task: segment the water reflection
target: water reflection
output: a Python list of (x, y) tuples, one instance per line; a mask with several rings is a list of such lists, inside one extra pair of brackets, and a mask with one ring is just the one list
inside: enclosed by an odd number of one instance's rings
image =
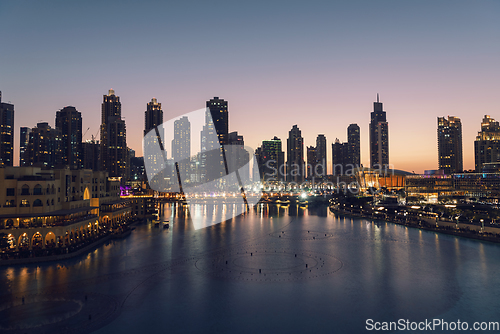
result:
[[(243, 208), (230, 204), (219, 209), (200, 203), (187, 207), (178, 203), (167, 203), (162, 206), (163, 219), (169, 221), (170, 229), (156, 228), (150, 224), (138, 225), (128, 238), (108, 243), (83, 256), (61, 262), (0, 268), (0, 315), (14, 317), (16, 312), (2, 313), (1, 306), (29, 295), (50, 293), (63, 299), (103, 298), (102, 308), (116, 300), (116, 311), (102, 310), (99, 314), (108, 314), (112, 322), (98, 330), (99, 333), (121, 332), (126, 333), (170, 331), (195, 332), (222, 330), (228, 332), (294, 332), (298, 329), (320, 331), (331, 330), (333, 322), (339, 332), (363, 332), (366, 318), (395, 321), (400, 318), (415, 320), (438, 317), (452, 321), (460, 320), (487, 321), (496, 319), (471, 318), (478, 315), (473, 310), (498, 309), (500, 302), (496, 297), (500, 292), (495, 278), (500, 271), (500, 249), (497, 245), (459, 238), (387, 223), (335, 215), (323, 207), (288, 205), (260, 204), (243, 214), (208, 228), (196, 230), (192, 227), (192, 216), (212, 217), (219, 212), (234, 212)], [(250, 282), (236, 269), (247, 270), (271, 266), (282, 281), (270, 283)], [(309, 252), (314, 255), (310, 258), (319, 263), (318, 269), (308, 268), (303, 279), (288, 280), (278, 275), (295, 275), (294, 267), (305, 264), (293, 256)], [(343, 264), (340, 270), (315, 277), (312, 270), (322, 271), (319, 257), (330, 257)], [(280, 256), (259, 255), (250, 259), (240, 254), (255, 251), (280, 252)], [(212, 261), (218, 261), (218, 271), (210, 274), (198, 268), (196, 262), (212, 267)], [(78, 322), (74, 319), (63, 324), (69, 327)]]

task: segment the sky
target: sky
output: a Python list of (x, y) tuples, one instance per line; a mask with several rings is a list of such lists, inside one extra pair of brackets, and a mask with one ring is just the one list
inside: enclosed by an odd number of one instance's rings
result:
[(112, 87), (122, 101), (122, 115), (127, 123), (127, 144), (141, 157), (145, 105), (155, 96), (162, 105), (165, 120), (205, 107), (205, 101), (215, 96), (228, 100), (230, 130), (243, 135), (246, 145), (256, 148), (265, 140), (278, 136), (285, 144), (289, 131), (295, 123), (301, 130), (306, 146), (314, 145), (317, 134), (325, 134), (328, 144), (328, 158), (331, 163), (331, 145), (335, 140), (346, 141), (348, 124), (357, 123), (361, 129), (361, 161), (369, 167), (368, 127), (373, 104), (378, 92), (389, 122), (390, 162), (395, 168), (420, 173), (427, 169), (437, 169), (437, 117), (450, 115), (462, 118), (464, 169), (474, 169), (474, 141), (484, 114), (500, 120), (500, 1), (244, 1), (177, 1), (173, 2), (91, 1), (8, 1), (0, 1), (0, 87), (3, 101), (15, 104), (15, 161), (18, 161), (19, 131), (20, 126), (35, 127), (37, 122), (46, 121), (54, 127), (56, 111), (68, 105), (74, 106), (82, 113), (84, 140), (99, 134), (102, 97)]

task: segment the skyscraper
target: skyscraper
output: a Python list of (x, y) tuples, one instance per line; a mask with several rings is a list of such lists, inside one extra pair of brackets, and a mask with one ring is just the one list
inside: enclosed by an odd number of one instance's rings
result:
[(82, 169), (82, 120), (81, 113), (72, 106), (68, 106), (56, 112), (56, 128), (59, 132), (61, 137), (61, 150), (62, 148), (61, 164), (70, 167), (70, 169)]
[(256, 150), (256, 154), (259, 167), (260, 175), (261, 179), (264, 180), (283, 181), (285, 178), (284, 153), (282, 150), (282, 143), (280, 139), (275, 136), (272, 140), (263, 140), (261, 147)]
[(174, 137), (171, 144), (172, 150), (172, 157), (178, 165), (181, 178), (181, 180), (190, 180), (189, 172), (190, 168), (191, 144), (190, 140), (191, 134), (191, 130), (190, 123), (188, 117), (184, 116), (174, 122)]
[(219, 142), (218, 144), (219, 139), (212, 120), (210, 109), (207, 108), (205, 116), (206, 116), (205, 123), (201, 132), (200, 137), (201, 142), (200, 147), (199, 165), (200, 181), (203, 182), (208, 182), (219, 178), (225, 175), (225, 169)]
[(305, 166), (304, 165), (304, 155), (303, 140), (300, 129), (295, 124), (289, 132), (289, 136), (287, 140), (287, 167), (286, 172), (287, 178), (285, 179), (289, 182), (297, 182), (295, 183), (303, 182), (305, 176), (304, 173)]
[(482, 168), (485, 163), (498, 162), (500, 161), (500, 126), (498, 121), (496, 121), (488, 115), (485, 115), (481, 124), (481, 131), (479, 131), (474, 143), (475, 153), (475, 168), (476, 172), (481, 172)]
[(21, 127), (20, 130), (20, 147), (19, 162), (19, 166), (23, 167), (24, 166), (29, 166), (28, 146), (31, 130), (31, 128), (27, 127)]
[(370, 167), (376, 169), (388, 168), (389, 163), (389, 149), (388, 128), (388, 124), (386, 118), (386, 113), (383, 109), (383, 105), (379, 101), (379, 96), (377, 93), (377, 102), (374, 102), (374, 110), (371, 114), (370, 131)]
[(100, 171), (100, 146), (99, 141), (96, 141), (92, 135), (92, 139), (85, 141), (82, 145), (82, 155), (83, 153), (82, 159), (83, 169), (90, 169), (96, 171)]
[(240, 177), (243, 177), (243, 179), (248, 179), (250, 171), (249, 169), (245, 167), (249, 161), (249, 155), (244, 146), (244, 139), (242, 135), (239, 135), (237, 131), (228, 134), (228, 145), (224, 146), (226, 160), (228, 167), (228, 172), (231, 173), (235, 171), (238, 171)]
[(213, 123), (219, 139), (220, 145), (226, 145), (228, 142), (228, 102), (223, 100), (218, 97), (214, 97), (214, 98), (206, 102), (206, 107), (209, 108), (212, 117)]
[(315, 177), (317, 178), (321, 178), (326, 177), (327, 173), (327, 147), (326, 138), (324, 134), (320, 134), (317, 136), (316, 143), (316, 154), (317, 166), (314, 171), (315, 171)]
[(312, 146), (308, 146), (307, 149), (307, 178), (310, 179), (314, 179), (312, 178), (316, 176), (315, 170), (317, 169), (318, 162), (317, 157), (317, 152), (316, 147)]
[(101, 144), (100, 153), (101, 170), (108, 171), (109, 176), (127, 178), (127, 172), (128, 150), (126, 140), (126, 127), (125, 122), (121, 118), (121, 105), (119, 97), (115, 95), (114, 90), (110, 89), (107, 95), (103, 95), (100, 136), (100, 140)]
[(332, 145), (332, 171), (333, 175), (343, 175), (351, 172), (352, 166), (350, 166), (349, 151), (349, 144), (340, 142), (340, 141), (337, 137), (335, 141)]
[(438, 138), (438, 151), (439, 169), (444, 171), (445, 174), (459, 173), (463, 171), (462, 140), (462, 128), (460, 118), (452, 116), (448, 116), (448, 120), (444, 117), (438, 117), (438, 128), (437, 132)]
[(158, 103), (156, 98), (152, 98), (151, 103), (150, 101), (147, 105), (147, 109), (145, 113), (145, 126), (144, 135), (146, 135), (149, 131), (163, 123), (163, 112), (161, 108), (161, 103)]
[(60, 133), (57, 129), (51, 128), (47, 122), (37, 123), (37, 127), (32, 129), (29, 135), (29, 141), (27, 151), (27, 155), (29, 160), (28, 165), (48, 169), (58, 168), (62, 167), (61, 160), (62, 153), (61, 146), (61, 138)]
[(335, 175), (353, 175), (355, 168), (359, 167), (360, 163), (360, 130), (358, 124), (350, 124), (347, 130), (347, 135), (348, 141), (343, 143), (337, 138), (332, 145), (332, 173)]
[(1, 102), (1, 91), (0, 94), (0, 167), (9, 166), (13, 166), (14, 130), (14, 106), (13, 104)]
[(350, 124), (347, 130), (348, 134), (348, 147), (349, 163), (356, 167), (360, 167), (360, 127), (356, 124)]

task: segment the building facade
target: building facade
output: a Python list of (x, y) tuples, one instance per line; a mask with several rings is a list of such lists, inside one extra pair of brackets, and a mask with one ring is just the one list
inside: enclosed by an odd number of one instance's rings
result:
[(19, 166), (23, 167), (25, 166), (29, 166), (29, 162), (28, 147), (31, 130), (31, 128), (27, 127), (21, 127), (20, 130), (20, 140), (19, 161)]
[(326, 138), (324, 134), (319, 134), (316, 139), (316, 165), (314, 171), (314, 178), (325, 178), (328, 172), (327, 169), (328, 164), (327, 163), (327, 143)]
[(93, 138), (90, 140), (88, 140), (82, 143), (82, 163), (84, 169), (89, 169), (95, 171), (100, 171), (100, 143)]
[(437, 131), (438, 141), (438, 156), (439, 170), (442, 170), (446, 174), (458, 173), (463, 171), (462, 140), (462, 127), (460, 118), (452, 116), (448, 116), (448, 120), (444, 117), (438, 117), (438, 127)]
[(475, 171), (479, 173), (483, 168), (484, 164), (500, 162), (500, 126), (498, 121), (496, 121), (488, 115), (485, 115), (481, 124), (481, 131), (479, 131), (474, 143), (475, 155)]
[(361, 163), (360, 154), (360, 127), (356, 124), (350, 124), (347, 129), (348, 143), (349, 148), (348, 149), (349, 158), (350, 162), (355, 166), (359, 167)]
[(62, 167), (62, 160), (61, 139), (60, 132), (56, 129), (52, 128), (47, 122), (37, 123), (37, 127), (31, 129), (27, 150), (28, 166), (40, 167), (44, 169), (53, 169), (57, 167)]
[(14, 105), (9, 103), (2, 102), (2, 95), (0, 90), (0, 167), (13, 166), (14, 144)]
[(61, 143), (61, 149), (62, 153), (61, 158), (61, 164), (70, 167), (70, 169), (80, 169), (83, 167), (82, 162), (82, 117), (80, 112), (73, 106), (68, 106), (56, 112), (56, 121), (55, 119), (56, 129), (59, 131)]
[(91, 239), (111, 228), (121, 225), (130, 219), (132, 214), (131, 204), (129, 200), (120, 198), (120, 184), (118, 179), (108, 178), (106, 172), (95, 172), (88, 170), (53, 169), (48, 171), (44, 170), (39, 167), (7, 167), (0, 170), (0, 232), (8, 236), (10, 250), (15, 251), (66, 248)]
[(441, 197), (465, 197), (478, 198), (487, 201), (499, 203), (500, 197), (500, 173), (460, 173), (448, 175), (408, 175), (406, 178), (406, 190), (407, 196), (422, 196), (429, 201), (436, 201)]
[(349, 160), (349, 147), (348, 143), (342, 143), (337, 137), (335, 141), (332, 145), (332, 175), (345, 175), (349, 169), (352, 169), (352, 166), (349, 166), (350, 161)]
[(121, 113), (121, 105), (119, 97), (115, 95), (114, 90), (110, 89), (107, 95), (103, 95), (100, 135), (100, 158), (101, 170), (107, 171), (110, 177), (116, 177), (127, 178), (127, 173), (128, 151), (126, 139), (126, 127), (125, 122), (122, 118)]
[(147, 109), (145, 113), (145, 126), (144, 135), (145, 135), (150, 131), (163, 123), (163, 112), (161, 108), (161, 103), (158, 103), (156, 98), (152, 98), (151, 103), (150, 101), (147, 105)]
[(308, 146), (306, 150), (307, 162), (306, 168), (307, 172), (307, 179), (312, 180), (315, 176), (316, 178), (316, 171), (318, 167), (317, 151), (316, 147), (312, 146)]
[(217, 135), (219, 139), (219, 143), (222, 145), (228, 144), (229, 123), (228, 122), (228, 102), (218, 97), (214, 97), (214, 98), (206, 102), (206, 107), (209, 109)]
[(282, 142), (276, 135), (273, 139), (269, 140), (264, 140), (261, 146), (256, 151), (256, 156), (258, 163), (259, 171), (261, 180), (268, 181), (284, 181), (286, 173), (285, 166), (284, 153), (282, 149)]
[(286, 181), (291, 182), (300, 183), (304, 181), (305, 177), (304, 149), (303, 141), (303, 137), (301, 136), (301, 132), (297, 125), (294, 125), (289, 132), (289, 136), (287, 140), (287, 165), (286, 172), (287, 176)]
[(250, 172), (248, 164), (250, 156), (246, 150), (244, 144), (244, 139), (242, 135), (239, 135), (237, 131), (228, 133), (228, 144), (224, 147), (227, 166), (228, 166), (228, 173), (231, 173), (237, 171), (241, 179), (246, 180), (250, 177)]
[(388, 168), (389, 162), (389, 144), (388, 123), (386, 117), (386, 113), (383, 109), (383, 104), (379, 102), (379, 97), (377, 93), (377, 102), (374, 102), (374, 109), (371, 115), (371, 120), (369, 128), (370, 140), (370, 167), (374, 169), (384, 169)]
[(190, 181), (190, 167), (191, 163), (190, 159), (191, 155), (191, 126), (188, 117), (184, 116), (179, 119), (174, 121), (174, 137), (171, 143), (172, 153), (172, 157), (177, 165), (178, 170), (182, 181)]

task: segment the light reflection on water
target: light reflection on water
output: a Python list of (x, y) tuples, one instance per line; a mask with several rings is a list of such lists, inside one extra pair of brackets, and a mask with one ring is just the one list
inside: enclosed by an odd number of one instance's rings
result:
[[(59, 294), (92, 293), (110, 296), (123, 303), (117, 319), (100, 329), (99, 333), (119, 332), (134, 333), (163, 329), (175, 332), (204, 331), (241, 332), (331, 332), (333, 325), (340, 332), (361, 332), (368, 317), (381, 321), (396, 321), (401, 318), (417, 321), (439, 317), (453, 321), (496, 321), (493, 310), (500, 306), (500, 288), (496, 283), (500, 267), (500, 249), (498, 245), (459, 238), (387, 223), (334, 215), (326, 208), (271, 205), (258, 205), (255, 209), (236, 218), (205, 229), (193, 230), (185, 206), (167, 204), (162, 211), (171, 224), (169, 229), (156, 228), (149, 224), (138, 225), (129, 238), (109, 242), (86, 255), (57, 263), (0, 268), (0, 297), (4, 300), (15, 300), (26, 294), (40, 293), (50, 288)], [(291, 250), (291, 254), (307, 251), (336, 257), (344, 264), (339, 271), (321, 277), (290, 281), (262, 283), (240, 281), (237, 273), (224, 273), (224, 277), (211, 276), (196, 268), (195, 263), (201, 259), (216, 259), (233, 250), (270, 250)], [(240, 267), (245, 263), (258, 269), (260, 258), (267, 267), (276, 258), (256, 257), (249, 259), (236, 259), (234, 263)], [(197, 214), (212, 216), (217, 212), (205, 204), (195, 204), (190, 209)], [(308, 237), (308, 231), (329, 237), (317, 240)], [(231, 211), (238, 210), (232, 203), (222, 210)], [(303, 262), (288, 259), (282, 265)], [(275, 237), (285, 231), (288, 238)]]

